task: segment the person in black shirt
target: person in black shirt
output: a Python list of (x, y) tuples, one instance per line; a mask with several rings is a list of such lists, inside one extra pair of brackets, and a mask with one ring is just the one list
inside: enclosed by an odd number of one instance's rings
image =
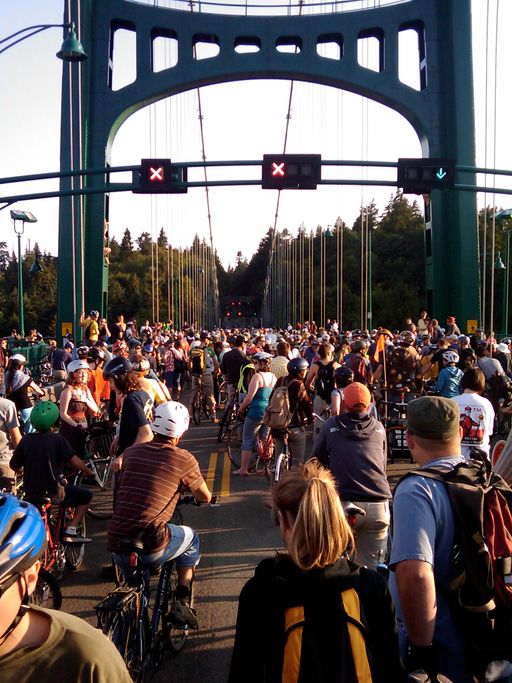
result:
[(103, 372), (104, 378), (110, 380), (111, 392), (116, 394), (120, 411), (119, 431), (112, 446), (116, 453), (117, 457), (114, 461), (112, 467), (113, 471), (119, 471), (122, 466), (122, 453), (130, 446), (136, 443), (143, 443), (152, 440), (153, 436), (150, 426), (152, 415), (152, 402), (150, 396), (142, 389), (136, 373), (130, 361), (123, 357), (115, 357), (106, 364)]
[(23, 481), (26, 500), (33, 502), (42, 497), (47, 497), (75, 508), (73, 517), (66, 528), (64, 540), (68, 542), (88, 542), (91, 540), (77, 534), (77, 527), (88, 510), (92, 495), (88, 489), (68, 484), (64, 478), (64, 470), (78, 470), (90, 477), (91, 472), (80, 458), (76, 455), (66, 439), (60, 434), (50, 431), (59, 418), (59, 409), (52, 401), (42, 401), (35, 406), (30, 417), (32, 425), (36, 432), (25, 435), (17, 446), (10, 461), (10, 468), (15, 471), (23, 470)]
[(227, 380), (227, 388), (228, 402), (231, 401), (234, 395), (239, 381), (241, 368), (249, 362), (245, 354), (246, 342), (244, 335), (236, 335), (230, 342), (232, 349), (224, 354), (221, 363), (221, 371)]

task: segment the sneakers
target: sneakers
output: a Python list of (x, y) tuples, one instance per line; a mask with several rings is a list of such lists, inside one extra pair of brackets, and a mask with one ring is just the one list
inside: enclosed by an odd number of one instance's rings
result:
[(62, 539), (65, 543), (74, 544), (79, 544), (90, 543), (93, 539), (83, 536), (79, 535), (76, 530), (76, 528), (68, 527), (63, 534)]
[(198, 630), (198, 623), (195, 610), (191, 608), (186, 599), (187, 598), (180, 598), (175, 601), (174, 608), (169, 616), (170, 621), (174, 626), (181, 627), (188, 627), (191, 629)]

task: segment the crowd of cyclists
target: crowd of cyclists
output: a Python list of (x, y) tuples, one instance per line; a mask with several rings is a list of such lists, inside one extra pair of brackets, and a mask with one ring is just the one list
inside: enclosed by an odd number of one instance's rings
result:
[[(81, 629), (26, 605), (36, 583), (44, 539), (31, 505), (45, 497), (75, 509), (65, 531), (64, 542), (77, 545), (91, 541), (77, 531), (91, 500), (90, 488), (72, 485), (66, 473), (72, 469), (91, 474), (84, 461), (90, 424), (101, 422), (116, 430), (113, 442), (114, 512), (108, 527), (108, 548), (119, 568), (129, 574), (128, 557), (123, 551), (123, 540), (136, 538), (142, 543), (148, 568), (177, 557), (179, 583), (171, 621), (181, 627), (199, 628), (189, 589), (200, 557), (200, 540), (195, 530), (169, 522), (183, 489), (207, 504), (212, 497), (193, 455), (178, 445), (190, 424), (189, 407), (200, 389), (207, 418), (217, 424), (228, 404), (236, 401), (241, 463), (233, 475), (251, 477), (256, 443), (272, 429), (277, 452), (285, 433), (293, 468), (272, 490), (272, 507), (289, 555), (260, 565), (241, 595), (230, 681), (325, 680), (361, 680), (325, 642), (315, 655), (326, 664), (319, 665), (311, 651), (296, 678), (281, 678), (288, 647), (279, 633), (267, 656), (250, 668), (252, 639), (259, 629), (256, 610), (280, 584), (289, 604), (308, 602), (311, 622), (323, 631), (340, 616), (327, 605), (336, 591), (356, 590), (368, 630), (379, 643), (371, 662), (364, 665), (373, 681), (403, 681), (413, 665), (434, 677), (443, 672), (455, 683), (473, 680), (511, 681), (511, 667), (501, 667), (499, 677), (473, 679), (454, 648), (432, 656), (434, 630), (425, 637), (404, 601), (406, 580), (397, 569), (398, 587), (390, 586), (395, 602), (399, 603), (400, 659), (391, 598), (386, 581), (373, 571), (390, 558), (390, 513), (392, 494), (386, 474), (388, 439), (385, 431), (391, 405), (407, 406), (426, 399), (424, 412), (433, 411), (432, 424), (442, 420), (461, 433), (458, 447), (439, 456), (467, 459), (475, 446), (489, 458), (493, 434), (507, 417), (512, 392), (511, 339), (487, 338), (481, 328), (470, 336), (461, 333), (452, 315), (443, 327), (422, 310), (416, 323), (408, 317), (402, 330), (341, 330), (334, 319), (321, 327), (309, 320), (283, 329), (197, 329), (147, 321), (140, 327), (120, 314), (110, 326), (95, 310), (81, 317), (83, 336), (80, 345), (70, 338), (49, 345), (52, 382), (58, 387), (58, 408), (27, 372), (24, 354), (2, 352), (3, 387), (0, 402), (0, 516), (0, 606), (11, 596), (10, 616), (0, 616), (0, 679), (5, 660), (19, 673), (26, 643), (44, 650), (50, 628)], [(404, 424), (411, 453), (421, 463), (425, 439), (449, 441), (441, 427), (431, 435), (420, 414)], [(283, 429), (273, 430), (268, 415), (275, 407), (279, 388), (285, 388), (287, 419)], [(26, 527), (33, 540), (17, 551), (16, 525)], [(119, 671), (112, 678), (102, 657), (93, 665), (106, 670), (97, 680), (124, 680)], [(344, 508), (355, 504), (361, 513), (349, 527)], [(20, 503), (14, 496), (20, 472), (23, 477), (25, 500)], [(421, 558), (414, 555), (394, 556), (397, 568)], [(310, 606), (310, 593), (317, 595), (318, 606)], [(275, 597), (272, 608), (285, 603)], [(121, 666), (114, 656), (109, 666)], [(282, 614), (274, 623), (280, 630)]]

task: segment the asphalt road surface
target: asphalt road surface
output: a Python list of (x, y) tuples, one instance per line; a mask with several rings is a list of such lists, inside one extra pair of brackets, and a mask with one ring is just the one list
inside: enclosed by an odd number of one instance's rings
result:
[[(220, 505), (216, 507), (181, 506), (185, 523), (199, 531), (202, 548), (202, 559), (196, 574), (196, 605), (200, 628), (198, 632), (192, 632), (185, 647), (179, 655), (166, 654), (162, 666), (153, 679), (155, 682), (226, 683), (235, 629), (238, 596), (246, 580), (251, 577), (258, 562), (282, 547), (278, 528), (273, 524), (267, 504), (269, 499), (267, 482), (263, 476), (237, 477), (231, 475), (230, 463), (223, 445), (216, 442), (217, 427), (208, 421), (198, 426), (192, 425), (181, 444), (197, 457), (203, 474), (214, 494), (220, 495)], [(64, 600), (62, 609), (79, 616), (96, 626), (95, 606), (113, 587), (113, 582), (109, 575), (110, 557), (106, 550), (106, 521), (87, 518), (88, 534), (94, 541), (87, 546), (84, 564), (75, 572), (66, 572), (62, 582)], [(411, 467), (409, 463), (390, 465), (390, 473), (392, 479)]]

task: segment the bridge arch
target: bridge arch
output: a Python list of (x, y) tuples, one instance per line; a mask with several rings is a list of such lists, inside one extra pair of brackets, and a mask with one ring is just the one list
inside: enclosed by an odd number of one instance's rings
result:
[[(378, 102), (398, 112), (415, 128), (425, 156), (454, 158), (461, 165), (474, 166), (475, 151), (472, 82), (470, 0), (437, 0), (427, 3), (417, 0), (365, 10), (302, 16), (243, 16), (190, 12), (150, 6), (124, 0), (82, 0), (80, 17), (77, 0), (72, 0), (72, 17), (81, 28), (81, 39), (91, 58), (82, 65), (81, 80), (64, 70), (61, 151), (61, 167), (67, 170), (78, 157), (85, 167), (99, 167), (109, 163), (112, 141), (123, 122), (135, 111), (155, 101), (197, 87), (231, 81), (258, 79), (281, 79), (307, 81), (346, 90)], [(434, 195), (426, 227), (431, 252), (427, 256), (427, 290), (430, 294), (429, 306), (440, 317), (454, 313), (460, 320), (479, 319), (478, 245), (476, 227), (476, 197), (472, 194), (447, 191)], [(90, 195), (85, 198), (85, 212), (75, 211), (75, 243), (85, 234), (83, 261), (89, 265), (84, 277), (86, 307), (105, 311), (109, 271), (102, 254), (108, 228), (108, 196)], [(73, 211), (71, 199), (60, 199), (59, 259), (59, 321), (76, 318), (76, 290), (73, 302), (70, 296), (70, 282), (81, 274), (80, 252), (74, 264), (69, 254), (69, 216)], [(112, 49), (114, 32), (121, 27), (132, 29), (136, 36), (136, 80), (117, 91), (112, 89)], [(418, 31), (420, 59), (420, 87), (417, 91), (398, 80), (398, 35), (408, 27)], [(160, 37), (172, 37), (177, 43), (178, 57), (175, 66), (159, 71), (153, 70), (153, 41)], [(85, 145), (69, 145), (69, 94), (82, 88), (81, 126), (86, 133)], [(379, 64), (376, 72), (358, 64), (357, 43), (361, 37), (375, 37), (379, 46)], [(196, 59), (193, 47), (201, 42), (218, 45), (218, 55), (204, 59)], [(339, 59), (321, 57), (318, 46), (326, 42), (338, 43)], [(103, 179), (97, 176), (86, 179), (88, 187), (103, 185)], [(243, 53), (235, 51), (241, 45), (253, 45), (254, 51)], [(295, 47), (295, 52), (281, 51), (282, 46)], [(62, 180), (63, 190), (70, 181)], [(463, 180), (470, 184), (469, 173)]]

